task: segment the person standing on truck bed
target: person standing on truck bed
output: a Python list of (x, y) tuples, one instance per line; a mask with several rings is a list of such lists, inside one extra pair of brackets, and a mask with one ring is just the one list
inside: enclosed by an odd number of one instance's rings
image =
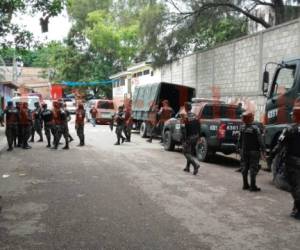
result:
[[(243, 190), (249, 190), (253, 192), (262, 190), (256, 186), (256, 177), (258, 173), (259, 169), (259, 163), (261, 152), (265, 157), (265, 148), (260, 130), (255, 124), (253, 124), (254, 120), (254, 116), (252, 112), (247, 111), (242, 114), (242, 118), (244, 125), (241, 129), (238, 142), (238, 148), (240, 151), (241, 158), (241, 162), (243, 181)], [(248, 173), (250, 169), (250, 187), (248, 181)]]
[[(174, 111), (171, 106), (170, 108), (169, 101), (167, 100), (163, 100), (162, 102), (162, 106), (158, 113), (159, 121), (158, 126), (160, 131), (162, 132), (163, 130), (164, 125), (166, 121), (170, 119), (174, 113)], [(161, 144), (163, 141), (163, 134), (161, 137)]]
[(153, 103), (150, 108), (149, 117), (149, 126), (150, 136), (147, 142), (152, 143), (152, 141), (156, 128), (158, 119), (158, 113), (159, 109), (157, 104)]
[(299, 146), (300, 136), (300, 107), (298, 103), (298, 106), (294, 106), (292, 114), (293, 120), (294, 123), (285, 128), (279, 138), (278, 143), (273, 150), (272, 150), (268, 159), (268, 162), (272, 162), (277, 153), (281, 151), (284, 147), (286, 152), (285, 155), (285, 169), (287, 180), (291, 187), (291, 194), (294, 200), (294, 206), (291, 215), (293, 218), (300, 220), (300, 150)]
[(196, 156), (195, 157), (195, 152), (196, 146), (200, 136), (200, 125), (199, 121), (194, 113), (191, 112), (192, 107), (191, 103), (187, 102), (184, 105), (185, 113), (182, 115), (181, 124), (183, 139), (183, 149), (184, 155), (187, 161), (186, 166), (184, 169), (185, 172), (190, 172), (190, 165), (192, 164), (194, 168), (193, 174), (196, 175), (200, 166)]

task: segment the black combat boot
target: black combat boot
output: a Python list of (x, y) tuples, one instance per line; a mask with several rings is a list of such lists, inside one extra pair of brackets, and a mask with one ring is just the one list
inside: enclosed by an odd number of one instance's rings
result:
[(9, 151), (13, 151), (13, 147), (11, 146), (7, 149), (8, 153)]
[(123, 140), (120, 142), (124, 143), (126, 139), (125, 138), (125, 137), (120, 138)]
[(195, 163), (194, 168), (194, 170), (193, 175), (197, 175), (198, 171), (200, 167), (201, 166), (197, 163)]
[(241, 189), (246, 190), (247, 190), (251, 187), (249, 187), (248, 179), (248, 175), (243, 175), (243, 188)]
[(66, 145), (61, 149), (68, 150), (69, 149), (69, 145), (67, 141)]
[(257, 192), (262, 190), (260, 188), (256, 186), (256, 176), (251, 175), (251, 179), (250, 190), (252, 192)]
[(290, 215), (291, 217), (295, 217), (295, 216), (297, 212), (296, 201), (294, 201), (294, 205), (292, 211)]
[(147, 141), (147, 142), (152, 143), (152, 138), (150, 137)]
[(30, 142), (34, 142), (34, 135), (32, 135)]
[(183, 170), (183, 171), (188, 172), (190, 172), (190, 162), (187, 162), (186, 166)]

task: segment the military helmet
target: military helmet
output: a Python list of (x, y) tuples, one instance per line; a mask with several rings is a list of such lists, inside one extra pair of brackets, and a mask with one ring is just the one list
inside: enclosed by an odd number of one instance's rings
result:
[(251, 124), (254, 120), (254, 115), (253, 113), (249, 111), (245, 111), (242, 115), (242, 121), (246, 124)]

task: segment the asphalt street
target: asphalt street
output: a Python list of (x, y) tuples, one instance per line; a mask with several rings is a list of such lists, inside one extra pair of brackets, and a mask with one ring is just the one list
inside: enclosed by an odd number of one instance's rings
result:
[(70, 126), (71, 133), (76, 140), (71, 143), (71, 149), (67, 151), (60, 149), (56, 151), (47, 149), (45, 143), (34, 143), (31, 150), (18, 149), (8, 153), (3, 149), (0, 153), (0, 190), (2, 211), (0, 215), (0, 249), (150, 249), (293, 249), (298, 250), (300, 245), (300, 223), (289, 217), (292, 204), (292, 200), (289, 194), (272, 186), (270, 173), (260, 172), (257, 184), (263, 189), (259, 194), (241, 190), (241, 175), (234, 170), (240, 165), (236, 159), (219, 155), (211, 163), (203, 163), (197, 176), (183, 172), (185, 161), (181, 152), (166, 152), (156, 140), (151, 145), (137, 135), (133, 135), (132, 142), (114, 147), (115, 136), (106, 125), (93, 127), (89, 124), (85, 125), (86, 147), (77, 147), (78, 141), (73, 122)]

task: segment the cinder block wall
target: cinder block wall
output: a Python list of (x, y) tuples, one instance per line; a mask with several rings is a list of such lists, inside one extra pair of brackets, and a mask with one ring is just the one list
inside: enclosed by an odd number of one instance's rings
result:
[(261, 91), (262, 81), (262, 74), (266, 63), (272, 61), (279, 62), (285, 59), (300, 58), (300, 18), (291, 22), (248, 36), (233, 41), (214, 48), (189, 55), (162, 67), (161, 72), (162, 81), (170, 82), (195, 87), (197, 92), (197, 97), (211, 97), (220, 95), (220, 98), (228, 102), (242, 102), (244, 106), (255, 110), (257, 120), (262, 116), (264, 108), (265, 99), (262, 95)]

